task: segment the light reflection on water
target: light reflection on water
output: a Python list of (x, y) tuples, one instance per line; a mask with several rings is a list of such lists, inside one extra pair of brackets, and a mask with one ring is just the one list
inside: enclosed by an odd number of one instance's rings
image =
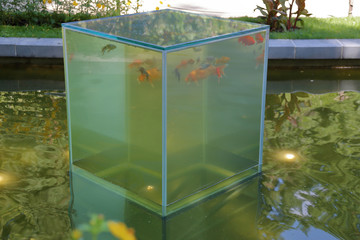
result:
[[(262, 177), (239, 186), (197, 207), (168, 220), (165, 239), (214, 239), (224, 235), (228, 239), (274, 239), (360, 239), (360, 133), (359, 129), (360, 115), (360, 94), (356, 92), (340, 92), (316, 95), (301, 92), (293, 93), (273, 92), (267, 95), (266, 111), (263, 173)], [(81, 213), (82, 206), (79, 201), (74, 204), (70, 217), (68, 210), (70, 199), (68, 171), (66, 116), (65, 96), (46, 92), (1, 92), (0, 119), (0, 177), (0, 236), (4, 239), (34, 238), (39, 239), (69, 239), (72, 224), (77, 227), (91, 212)], [(125, 203), (132, 210), (122, 214), (127, 216), (141, 213), (143, 220), (136, 229), (137, 236), (144, 236), (143, 232), (153, 230), (154, 226), (163, 227), (162, 221), (151, 215), (134, 209), (131, 204)], [(104, 206), (86, 206), (89, 211), (93, 210), (97, 213), (107, 213), (123, 211), (117, 202), (110, 201)], [(200, 222), (193, 222), (197, 217)], [(138, 224), (131, 221), (132, 226)], [(160, 232), (158, 236), (165, 236)], [(196, 227), (190, 227), (190, 223)]]

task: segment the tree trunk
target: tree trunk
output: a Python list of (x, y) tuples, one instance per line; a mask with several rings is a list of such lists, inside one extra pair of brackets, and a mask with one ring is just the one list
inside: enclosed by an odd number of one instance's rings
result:
[(353, 8), (353, 4), (354, 0), (349, 0), (349, 7), (348, 16), (351, 17), (352, 15)]

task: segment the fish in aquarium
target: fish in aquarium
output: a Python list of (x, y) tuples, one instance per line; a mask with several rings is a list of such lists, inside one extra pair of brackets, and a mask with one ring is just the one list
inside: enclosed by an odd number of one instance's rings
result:
[(257, 67), (261, 64), (263, 64), (264, 60), (264, 54), (265, 52), (264, 49), (260, 55), (256, 57), (256, 67)]
[(143, 60), (139, 59), (135, 59), (127, 66), (130, 68), (137, 68), (142, 66), (147, 65), (150, 67), (154, 66), (156, 62), (156, 60), (154, 59), (147, 59)]
[(263, 43), (264, 39), (262, 35), (263, 34), (257, 33), (255, 36), (256, 43)]
[(225, 64), (223, 65), (222, 65), (215, 67), (216, 74), (218, 78), (218, 82), (220, 82), (220, 79), (224, 76), (225, 76), (224, 70), (226, 66), (227, 67), (229, 65)]
[(71, 53), (69, 57), (69, 64), (71, 62), (74, 57), (74, 53)]
[(238, 42), (242, 44), (243, 45), (247, 46), (254, 45), (256, 42), (252, 36), (242, 36), (244, 37), (240, 37), (238, 38)]
[(179, 82), (181, 78), (180, 72), (179, 70), (183, 68), (185, 68), (190, 65), (192, 65), (196, 62), (192, 59), (185, 59), (187, 60), (182, 60), (175, 68), (175, 75)]
[(115, 49), (116, 47), (116, 46), (112, 44), (108, 44), (104, 46), (105, 47), (102, 47), (101, 51), (103, 56), (105, 53), (105, 52), (109, 52)]
[(139, 68), (140, 74), (138, 78), (139, 83), (146, 81), (144, 80), (148, 81), (153, 87), (153, 81), (156, 80), (161, 80), (162, 75), (161, 71), (157, 68), (152, 68), (148, 70), (147, 70), (143, 67), (141, 67)]
[(144, 82), (146, 79), (148, 82), (149, 78), (149, 75), (147, 71), (146, 71), (144, 67), (140, 67), (139, 69), (140, 73), (140, 77), (139, 75), (138, 80), (140, 82)]
[(218, 77), (218, 81), (224, 74), (224, 68), (228, 65), (215, 66), (210, 64), (208, 65), (204, 65), (196, 69), (191, 71), (185, 79), (186, 82), (192, 81), (197, 83), (199, 81), (197, 80), (205, 79), (212, 75), (214, 75)]
[(230, 60), (230, 58), (225, 56), (220, 57), (222, 58), (217, 58), (215, 61), (215, 65), (225, 64), (229, 62)]
[(144, 62), (140, 59), (136, 59), (132, 61), (128, 66), (130, 68), (140, 67), (140, 66), (144, 64)]
[(147, 72), (149, 76), (149, 81), (151, 82), (155, 80), (161, 80), (162, 73), (161, 72), (158, 68), (152, 68), (148, 70), (147, 71)]

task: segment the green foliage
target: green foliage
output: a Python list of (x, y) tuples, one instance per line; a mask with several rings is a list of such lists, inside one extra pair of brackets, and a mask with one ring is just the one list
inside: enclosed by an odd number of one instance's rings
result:
[[(265, 7), (257, 6), (254, 11), (258, 10), (263, 15), (258, 17), (262, 19), (265, 24), (270, 25), (270, 31), (284, 31), (293, 30), (298, 28), (297, 22), (302, 22), (302, 19), (298, 18), (301, 16), (311, 16), (305, 8), (305, 0), (263, 0)], [(297, 10), (295, 13), (294, 10), (295, 2), (297, 6)], [(292, 16), (295, 15), (295, 18)]]
[(48, 25), (54, 27), (60, 27), (61, 23), (103, 17), (120, 15), (130, 13), (130, 11), (137, 12), (141, 6), (141, 0), (135, 0), (133, 3), (128, 0), (101, 0), (97, 1), (93, 0), (2, 0), (0, 3), (0, 25), (13, 25), (17, 26), (30, 25)]

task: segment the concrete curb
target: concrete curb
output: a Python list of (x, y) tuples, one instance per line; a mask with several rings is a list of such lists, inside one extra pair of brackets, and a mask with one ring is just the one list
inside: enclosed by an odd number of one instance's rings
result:
[[(360, 59), (360, 39), (323, 39), (301, 40), (271, 39), (269, 42), (269, 59), (290, 59), (294, 60), (301, 59)], [(35, 58), (63, 58), (62, 39), (48, 38), (6, 38), (0, 37), (0, 57), (12, 57)]]

